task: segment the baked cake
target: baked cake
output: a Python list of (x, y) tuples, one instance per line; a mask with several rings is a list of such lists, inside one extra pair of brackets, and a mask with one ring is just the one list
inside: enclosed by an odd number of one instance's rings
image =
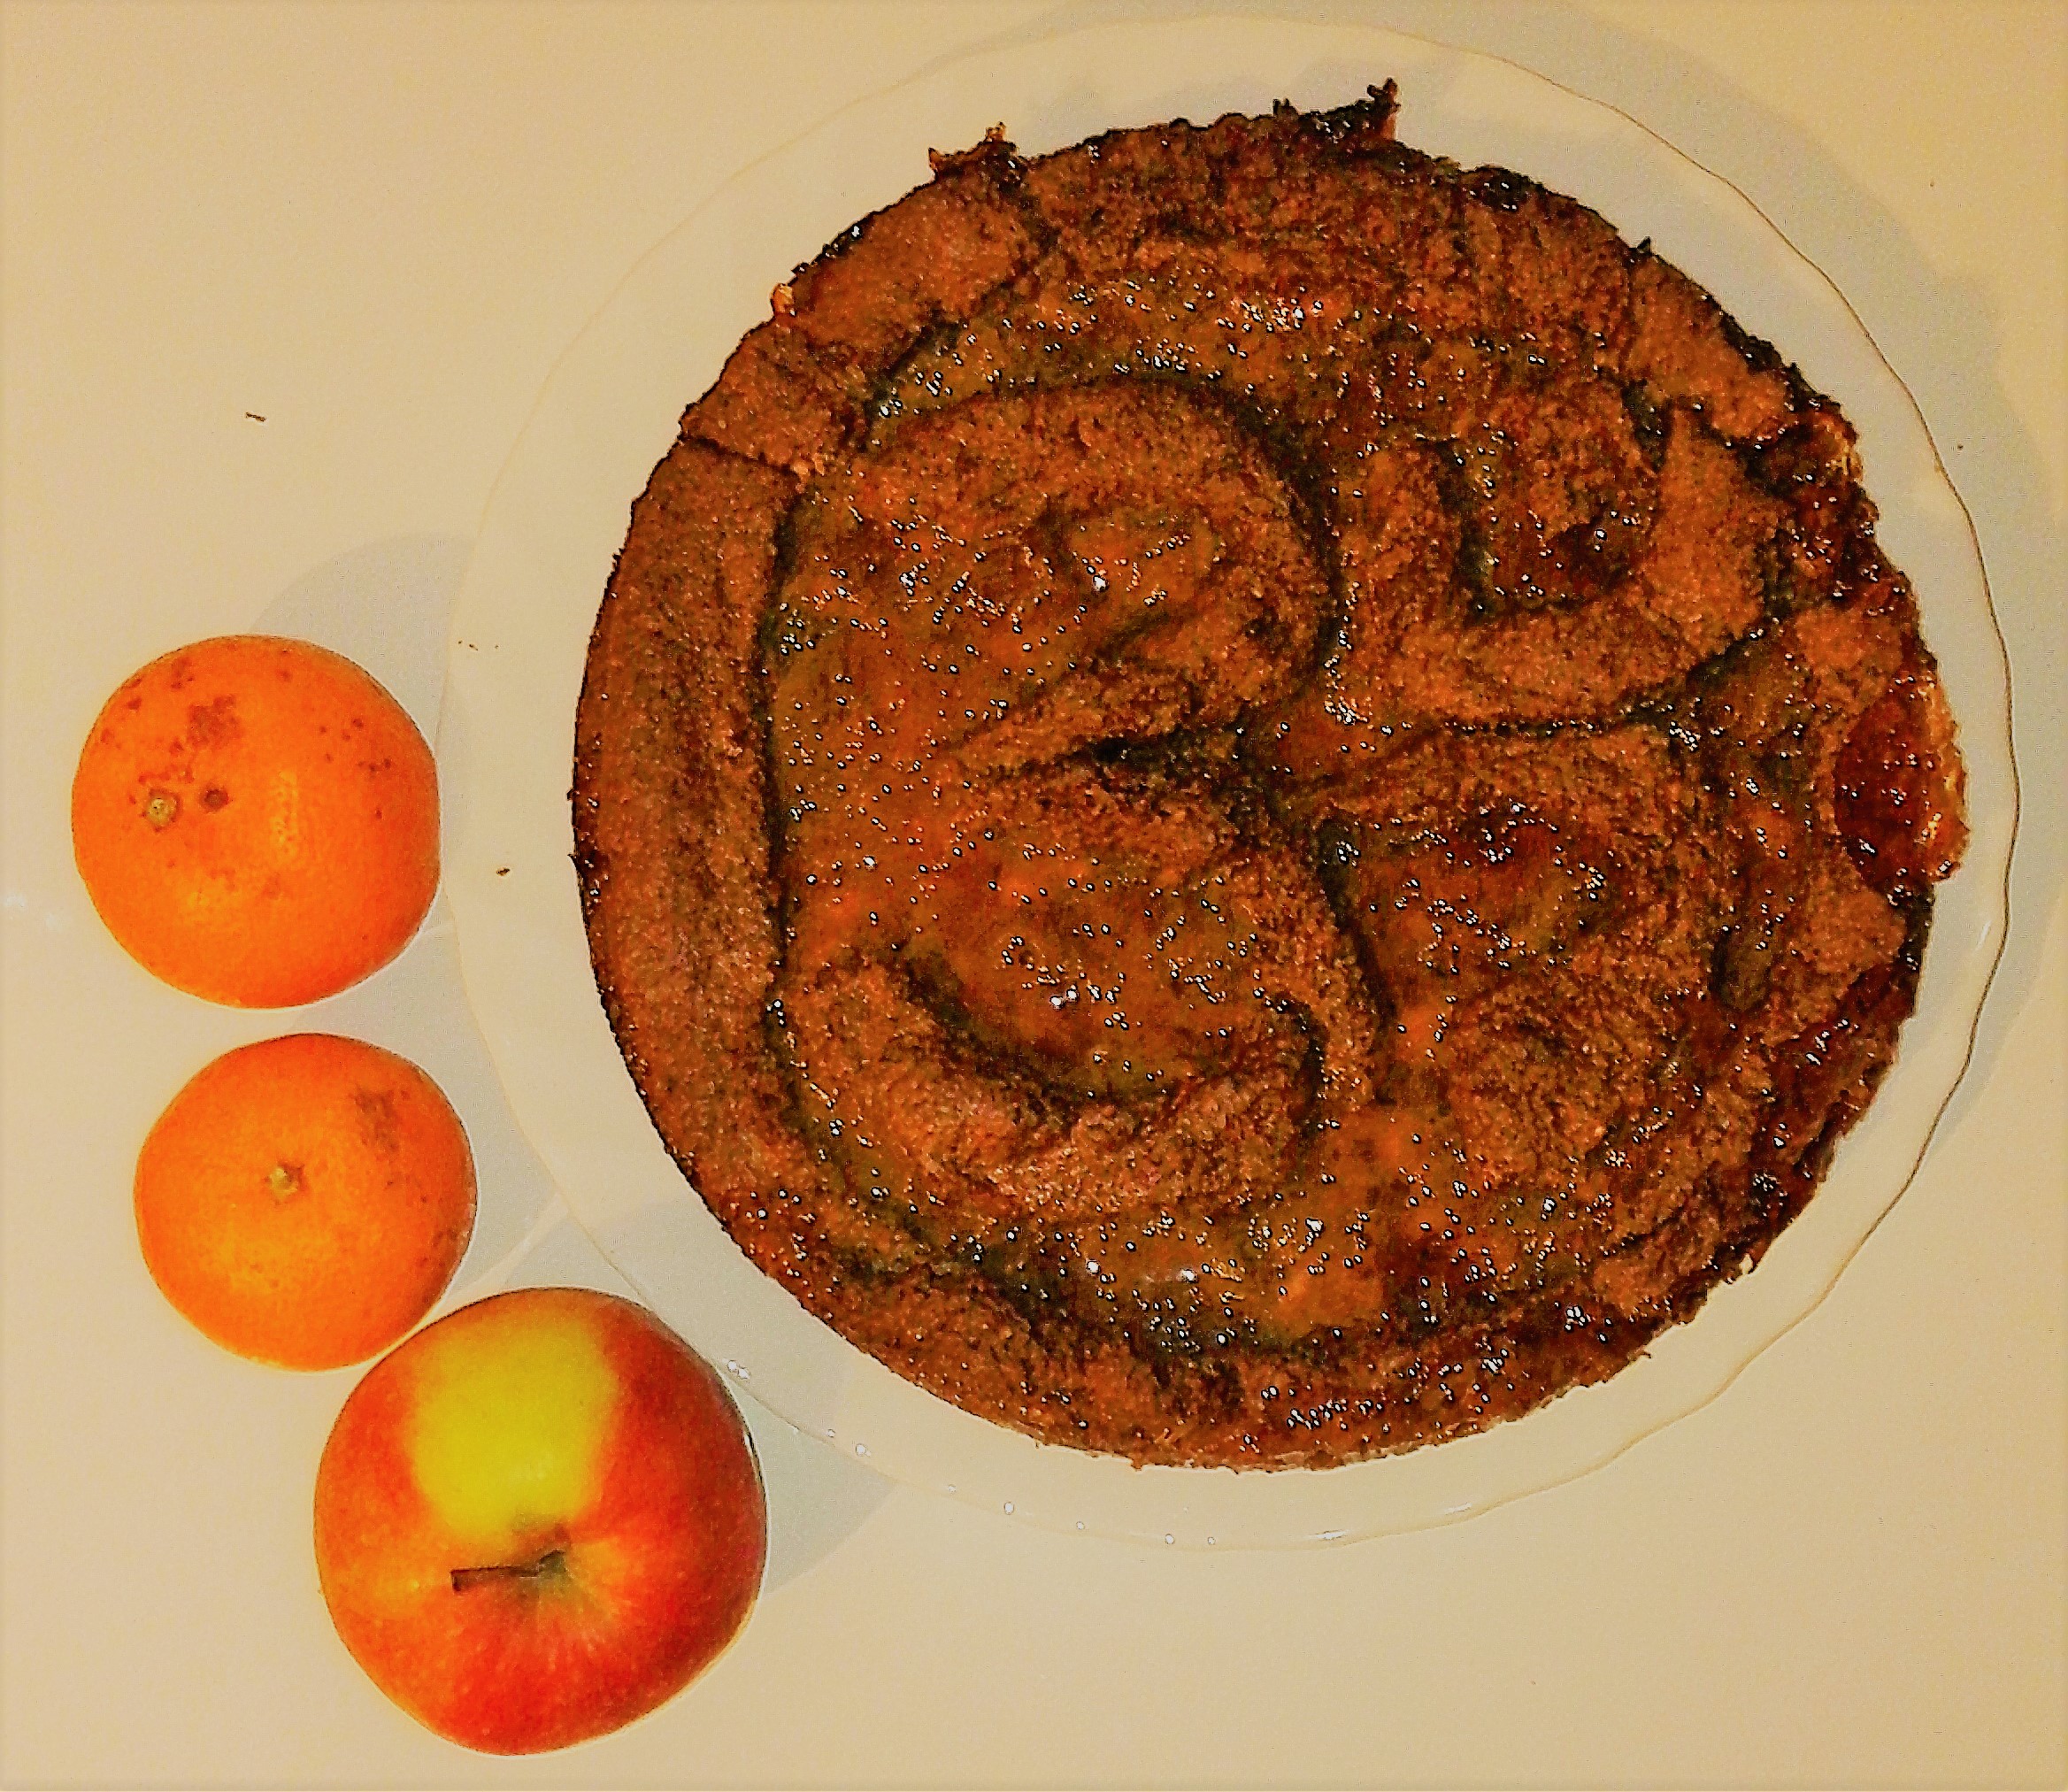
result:
[(1933, 896), (1963, 844), (1961, 762), (1908, 584), (1883, 557), (1841, 414), (1683, 274), (1578, 204), (1502, 169), (1464, 169), (1397, 143), (1391, 86), (1346, 109), (1123, 130), (1032, 160), (995, 133), (780, 285), (638, 500), (595, 631), (579, 713), (574, 804), (579, 868), (598, 986), (649, 1112), (696, 1188), (749, 1257), (853, 1343), (948, 1401), (1043, 1439), (1163, 1464), (1321, 1466), (1467, 1433), (1611, 1373), (1757, 1259), (1813, 1192), (1836, 1140), (1865, 1107), (1910, 1008)]

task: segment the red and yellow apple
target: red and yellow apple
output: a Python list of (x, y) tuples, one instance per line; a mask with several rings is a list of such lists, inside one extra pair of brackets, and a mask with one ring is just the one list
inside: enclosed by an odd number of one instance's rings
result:
[(766, 1511), (755, 1457), (738, 1411), (715, 1373), (643, 1307), (586, 1289), (516, 1290), (460, 1309), (409, 1339), (367, 1373), (346, 1401), (321, 1457), (315, 1497), (315, 1551), (324, 1597), (344, 1644), (384, 1693), (442, 1736), (486, 1752), (521, 1753), (557, 1748), (604, 1734), (656, 1708), (698, 1674), (734, 1636), (757, 1596), (766, 1554)]

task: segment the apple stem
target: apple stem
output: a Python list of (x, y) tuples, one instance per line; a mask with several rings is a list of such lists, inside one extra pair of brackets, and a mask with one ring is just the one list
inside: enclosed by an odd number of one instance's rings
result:
[(473, 1587), (489, 1581), (507, 1579), (533, 1580), (558, 1575), (564, 1569), (565, 1549), (554, 1548), (530, 1564), (515, 1563), (454, 1569), (450, 1577), (454, 1592), (463, 1592)]

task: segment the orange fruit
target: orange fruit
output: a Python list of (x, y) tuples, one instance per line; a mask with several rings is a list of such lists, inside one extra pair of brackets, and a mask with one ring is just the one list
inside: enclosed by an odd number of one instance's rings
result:
[(433, 900), (438, 879), (438, 802), (434, 763), (420, 733), (388, 692), (350, 660), (307, 642), (257, 635), (211, 638), (155, 660), (122, 684), (102, 710), (83, 748), (72, 789), (72, 827), (76, 863), (96, 909), (119, 942), (149, 971), (181, 989), (223, 1004), (265, 1007), (304, 1004), (336, 993), (388, 963), (411, 939)]
[(143, 1259), (173, 1307), (215, 1342), (242, 1356), (293, 1368), (326, 1369), (365, 1360), (401, 1339), (429, 1310), (448, 1284), (470, 1240), (475, 1210), (474, 1171), (464, 1128), (435, 1083), (410, 1061), (359, 1040), (304, 1033), (240, 1047), (212, 1061), (181, 1090), (151, 1129), (138, 1159), (134, 1203)]

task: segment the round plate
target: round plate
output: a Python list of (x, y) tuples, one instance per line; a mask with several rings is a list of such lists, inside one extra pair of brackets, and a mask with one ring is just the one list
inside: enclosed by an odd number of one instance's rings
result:
[[(595, 1242), (671, 1325), (778, 1413), (896, 1478), (1065, 1529), (1216, 1548), (1308, 1544), (1445, 1522), (1583, 1473), (1717, 1396), (1757, 1353), (1813, 1309), (1909, 1181), (1968, 1056), (1973, 1025), (2002, 942), (2016, 793), (2009, 747), (2007, 674), (1974, 538), (1914, 404), (1837, 291), (1741, 195), (1623, 115), (1511, 65), (1379, 30), (1226, 19), (1109, 26), (960, 59), (849, 107), (738, 174), (642, 262), (557, 366), (496, 489), (457, 609), (440, 751), (448, 792), (447, 879), (469, 996), (519, 1120)], [(939, 1401), (856, 1350), (753, 1267), (712, 1219), (662, 1147), (620, 1058), (595, 990), (570, 853), (573, 719), (589, 634), (635, 496), (741, 335), (767, 315), (771, 288), (848, 225), (926, 180), (928, 148), (961, 149), (1000, 121), (1024, 154), (1047, 152), (1106, 128), (1265, 110), (1280, 97), (1309, 109), (1343, 104), (1390, 75), (1400, 81), (1402, 140), (1465, 164), (1498, 163), (1583, 201), (1705, 284), (1747, 329), (1774, 342), (1854, 423), (1887, 552), (1912, 578), (1966, 753), (1972, 834), (1964, 867), (1941, 888), (1915, 1012), (1877, 1101), (1839, 1150), (1823, 1188), (1752, 1274), (1726, 1287), (1622, 1373), (1489, 1432), (1401, 1456), (1322, 1471), (1137, 1470), (1117, 1459), (1034, 1442)]]

